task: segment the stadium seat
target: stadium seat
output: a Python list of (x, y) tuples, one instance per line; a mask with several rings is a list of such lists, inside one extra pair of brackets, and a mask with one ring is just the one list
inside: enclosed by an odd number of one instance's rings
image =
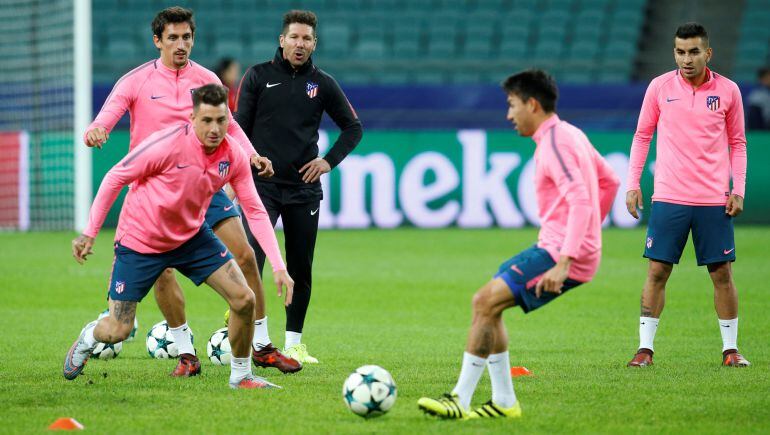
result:
[(386, 50), (384, 42), (382, 39), (369, 39), (365, 40), (359, 41), (354, 51), (355, 58), (358, 59), (368, 60), (377, 59), (382, 59), (386, 57)]

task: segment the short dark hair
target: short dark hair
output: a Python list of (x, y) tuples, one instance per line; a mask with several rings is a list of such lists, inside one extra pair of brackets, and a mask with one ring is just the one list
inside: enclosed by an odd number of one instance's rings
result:
[(214, 106), (218, 106), (222, 104), (227, 105), (228, 99), (228, 89), (225, 87), (214, 83), (210, 83), (194, 90), (192, 94), (193, 105), (193, 109), (197, 109), (202, 104), (208, 104)]
[(283, 15), (283, 22), (282, 33), (285, 34), (290, 24), (296, 23), (303, 24), (307, 25), (313, 28), (314, 35), (316, 34), (317, 22), (317, 16), (312, 11), (306, 10), (291, 10)]
[(554, 112), (556, 107), (556, 102), (558, 98), (558, 89), (555, 81), (552, 76), (543, 70), (535, 69), (531, 69), (511, 75), (503, 81), (502, 86), (503, 90), (508, 94), (514, 94), (519, 97), (523, 102), (533, 98), (538, 101), (546, 113)]
[(679, 26), (675, 34), (676, 38), (684, 39), (688, 39), (692, 38), (699, 37), (708, 45), (708, 34), (704, 26), (696, 22), (689, 22)]
[(154, 18), (151, 25), (153, 33), (158, 39), (162, 39), (162, 33), (168, 23), (188, 23), (193, 34), (195, 33), (195, 23), (192, 10), (183, 8), (178, 6), (174, 6), (161, 10)]

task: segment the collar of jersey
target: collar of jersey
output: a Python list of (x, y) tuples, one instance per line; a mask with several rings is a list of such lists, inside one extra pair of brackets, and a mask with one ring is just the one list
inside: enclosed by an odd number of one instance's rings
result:
[[(705, 68), (707, 79), (696, 91), (707, 90), (713, 88), (715, 85), (715, 80), (717, 75), (711, 71), (707, 66)], [(681, 71), (677, 68), (676, 74), (681, 85), (692, 92), (693, 86), (682, 76)]]
[(535, 132), (531, 138), (538, 144), (542, 137), (549, 129), (557, 124), (561, 120), (555, 112), (553, 115), (541, 123), (541, 124)]
[[(282, 48), (278, 46), (273, 62), (274, 64), (279, 65), (289, 74), (293, 74), (295, 70), (288, 60), (284, 59), (283, 54)], [(308, 59), (308, 61), (295, 71), (299, 74), (304, 74), (313, 67), (312, 54)]]
[(178, 70), (170, 68), (164, 65), (161, 59), (159, 57), (155, 62), (155, 68), (164, 75), (172, 77), (178, 77), (184, 75), (192, 69), (192, 61), (188, 59), (187, 64), (182, 68)]

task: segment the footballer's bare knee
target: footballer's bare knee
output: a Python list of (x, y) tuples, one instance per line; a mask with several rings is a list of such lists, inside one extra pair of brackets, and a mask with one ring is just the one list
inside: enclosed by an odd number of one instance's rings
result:
[(254, 308), (256, 304), (256, 299), (254, 293), (247, 288), (249, 287), (245, 287), (235, 295), (228, 301), (232, 312), (240, 316), (246, 316), (253, 315)]

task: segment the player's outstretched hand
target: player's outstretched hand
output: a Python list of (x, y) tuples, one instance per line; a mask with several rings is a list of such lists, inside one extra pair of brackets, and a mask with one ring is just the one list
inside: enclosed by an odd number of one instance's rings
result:
[(726, 208), (726, 214), (730, 215), (731, 217), (735, 217), (741, 214), (743, 210), (744, 199), (740, 196), (735, 194), (731, 194), (727, 201)]
[(92, 249), (95, 239), (82, 234), (76, 238), (72, 242), (72, 252), (75, 259), (79, 264), (83, 264), (87, 256), (93, 253)]
[(265, 178), (269, 178), (273, 176), (274, 172), (272, 163), (267, 157), (255, 155), (251, 157), (251, 165), (258, 169), (258, 176)]
[(109, 136), (105, 128), (100, 127), (96, 127), (86, 132), (86, 145), (89, 147), (96, 147), (101, 149), (103, 144), (108, 140)]
[(328, 162), (322, 158), (319, 157), (305, 164), (299, 171), (300, 173), (304, 173), (302, 178), (305, 183), (313, 183), (317, 181), (323, 173), (324, 174), (330, 172), (331, 168)]
[(562, 257), (557, 264), (545, 273), (537, 284), (535, 289), (536, 297), (540, 297), (544, 291), (552, 293), (561, 294), (563, 285), (567, 278), (571, 261), (568, 257)]
[[(274, 272), (274, 281), (277, 288), (277, 295), (280, 297), (285, 294), (285, 307), (292, 303), (294, 283), (293, 279), (289, 275), (286, 270), (281, 270), (283, 271)], [(287, 288), (286, 289), (284, 294), (283, 288)]]
[(639, 215), (636, 209), (643, 210), (643, 204), (642, 193), (640, 189), (628, 191), (626, 195), (626, 204), (628, 212), (635, 218), (639, 220)]

